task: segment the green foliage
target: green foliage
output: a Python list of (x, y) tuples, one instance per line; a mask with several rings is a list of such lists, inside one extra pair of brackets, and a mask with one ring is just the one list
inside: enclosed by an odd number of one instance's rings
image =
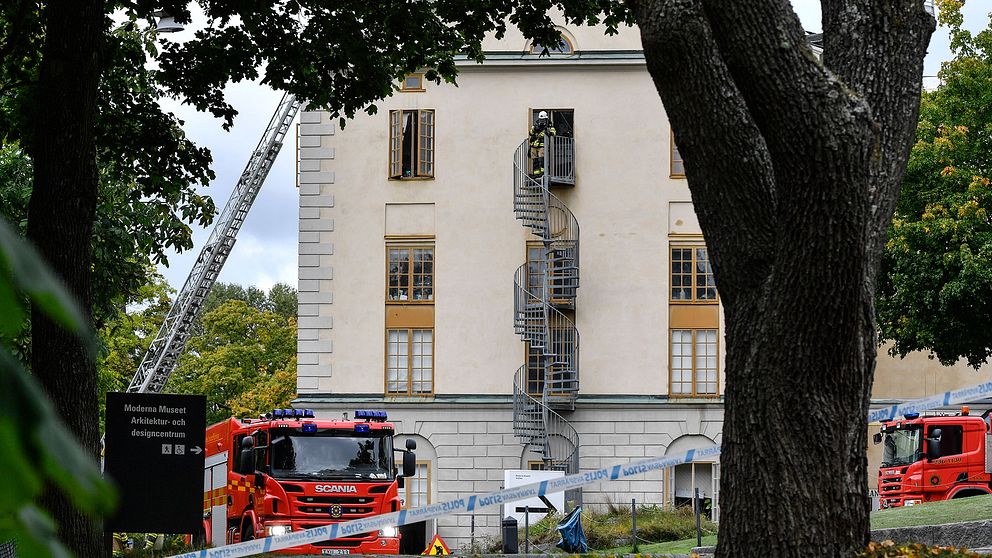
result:
[(887, 557), (898, 558), (978, 558), (984, 556), (963, 548), (950, 547), (930, 546), (919, 543), (897, 544), (890, 540), (880, 542), (870, 542), (866, 550), (857, 554), (857, 558), (883, 558)]
[[(46, 483), (51, 483), (67, 494), (75, 506), (85, 512), (94, 515), (108, 512), (114, 504), (114, 492), (102, 479), (99, 469), (64, 427), (46, 397), (13, 354), (7, 341), (0, 344), (0, 452), (5, 488), (0, 493), (0, 541), (18, 540), (18, 553), (25, 556), (66, 556), (67, 552), (58, 541), (55, 524), (34, 504)], [(61, 326), (78, 333), (89, 347), (94, 346), (89, 326), (82, 313), (36, 253), (4, 220), (0, 220), (0, 330), (6, 332), (17, 331), (26, 319), (24, 295)]]
[[(165, 41), (159, 59), (162, 72), (160, 80), (200, 110), (208, 111), (230, 123), (236, 112), (223, 98), (223, 89), (227, 82), (257, 79), (259, 68), (266, 68), (263, 82), (292, 93), (311, 104), (350, 117), (360, 110), (376, 113), (374, 102), (389, 97), (404, 74), (428, 67), (427, 80), (453, 82), (457, 73), (455, 58), (463, 54), (473, 60), (483, 60), (481, 42), (488, 31), (502, 37), (508, 20), (519, 27), (525, 35), (543, 44), (556, 44), (561, 39), (548, 14), (549, 8), (561, 8), (567, 22), (574, 24), (602, 22), (610, 33), (634, 20), (625, 3), (615, 0), (560, 0), (539, 4), (517, 0), (499, 0), (469, 5), (457, 0), (400, 3), (357, 0), (340, 1), (302, 0), (275, 3), (271, 9), (259, 9), (258, 5), (227, 0), (205, 4), (206, 27), (184, 43)], [(177, 16), (177, 21), (189, 21), (190, 14), (186, 3), (175, 0), (164, 2), (137, 1), (144, 11), (136, 10), (137, 16), (147, 16), (156, 6)]]
[(181, 358), (166, 388), (172, 392), (203, 394), (207, 396), (207, 421), (212, 423), (234, 416), (253, 416), (276, 407), (286, 407), (295, 396), (296, 378), (296, 315), (284, 316), (269, 310), (277, 300), (284, 304), (289, 297), (295, 309), (295, 291), (285, 286), (275, 287), (267, 294), (253, 287), (245, 289), (235, 285), (220, 285), (210, 298), (210, 309), (201, 316), (197, 332), (187, 341), (187, 353)]
[(992, 28), (973, 35), (961, 27), (960, 1), (944, 0), (940, 3), (942, 24), (949, 26), (955, 58), (944, 64), (940, 74), (942, 83), (938, 89), (923, 94), (918, 128), (884, 258), (877, 307), (882, 339), (894, 340), (892, 352), (903, 356), (913, 351), (929, 350), (945, 365), (965, 357), (974, 368), (985, 362), (992, 353), (992, 275), (992, 154)]
[(173, 291), (162, 276), (150, 269), (146, 272), (151, 278), (150, 282), (138, 289), (132, 297), (132, 303), (129, 309), (121, 309), (103, 324), (98, 333), (101, 350), (97, 363), (99, 377), (101, 430), (103, 430), (105, 411), (105, 396), (107, 392), (120, 392), (126, 389), (137, 370), (151, 342), (162, 325), (170, 307)]

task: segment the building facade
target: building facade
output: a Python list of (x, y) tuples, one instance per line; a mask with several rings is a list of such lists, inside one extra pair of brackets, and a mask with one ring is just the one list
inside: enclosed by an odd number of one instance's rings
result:
[[(636, 28), (611, 37), (594, 28), (561, 28), (566, 41), (546, 55), (511, 28), (503, 39), (486, 41), (487, 63), (461, 62), (458, 86), (433, 84), (414, 73), (372, 114), (349, 120), (343, 130), (322, 110), (303, 111), (298, 131), (299, 195), (299, 287), (298, 402), (326, 417), (361, 408), (385, 409), (400, 435), (418, 440), (418, 477), (407, 482), (407, 507), (502, 489), (505, 470), (536, 468), (586, 470), (721, 443), (724, 351), (722, 314), (707, 255), (668, 121), (646, 67)], [(568, 497), (591, 506), (614, 503), (683, 504), (698, 487), (714, 517), (719, 515), (719, 462), (690, 464), (630, 481), (604, 483)], [(474, 517), (454, 514), (426, 527), (457, 547), (475, 537), (498, 534), (501, 512), (485, 510)], [(922, 395), (947, 387), (935, 374), (898, 382), (908, 363), (889, 359), (879, 365), (881, 400)], [(548, 111), (555, 132), (536, 147), (528, 136), (540, 111)], [(954, 380), (967, 385), (978, 378), (959, 370)]]

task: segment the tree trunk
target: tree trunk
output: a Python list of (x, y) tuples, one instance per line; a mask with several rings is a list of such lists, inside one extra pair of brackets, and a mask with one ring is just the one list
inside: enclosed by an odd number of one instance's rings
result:
[(671, 121), (726, 313), (726, 400), (721, 462), (721, 516), (718, 557), (849, 556), (867, 543), (869, 502), (867, 497), (866, 422), (876, 354), (874, 311), (875, 279), (885, 236), (912, 141), (918, 107), (923, 58), (934, 24), (919, 0), (824, 0), (822, 4), (826, 46), (822, 62), (815, 56), (787, 0), (630, 0), (640, 27), (648, 66)]
[[(34, 185), (28, 212), (28, 235), (52, 268), (62, 279), (87, 315), (91, 314), (91, 242), (98, 188), (95, 140), (96, 104), (100, 71), (98, 55), (104, 32), (104, 2), (100, 0), (61, 0), (48, 3), (45, 10), (46, 26), (34, 124), (35, 134), (32, 145), (34, 164)], [(37, 308), (32, 308), (32, 371), (43, 386), (68, 427), (95, 459), (99, 459), (98, 392), (96, 367), (75, 334), (64, 330), (50, 320)], [(78, 557), (98, 557), (110, 554), (104, 547), (99, 522), (78, 512), (57, 488), (48, 486), (41, 502), (58, 524), (60, 537)]]

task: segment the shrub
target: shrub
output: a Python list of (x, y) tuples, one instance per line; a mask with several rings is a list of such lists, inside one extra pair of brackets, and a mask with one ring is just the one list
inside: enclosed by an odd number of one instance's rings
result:
[(918, 543), (897, 544), (890, 540), (879, 542), (870, 542), (867, 548), (856, 556), (860, 558), (981, 558), (981, 555), (963, 548), (930, 546)]

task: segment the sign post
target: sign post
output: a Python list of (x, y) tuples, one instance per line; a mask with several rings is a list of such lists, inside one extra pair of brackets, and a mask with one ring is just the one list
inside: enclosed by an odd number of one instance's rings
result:
[[(535, 522), (539, 521), (548, 514), (560, 511), (565, 512), (564, 491), (552, 494), (530, 498), (504, 504), (503, 517), (513, 517), (520, 523), (524, 523), (526, 518)], [(564, 472), (559, 470), (504, 470), (504, 488), (511, 488), (522, 486), (535, 482), (544, 481), (560, 478), (565, 476)]]
[(116, 483), (120, 497), (116, 515), (107, 521), (107, 530), (112, 532), (197, 533), (202, 528), (205, 421), (205, 397), (194, 395), (131, 393), (107, 393), (106, 405), (105, 473)]

